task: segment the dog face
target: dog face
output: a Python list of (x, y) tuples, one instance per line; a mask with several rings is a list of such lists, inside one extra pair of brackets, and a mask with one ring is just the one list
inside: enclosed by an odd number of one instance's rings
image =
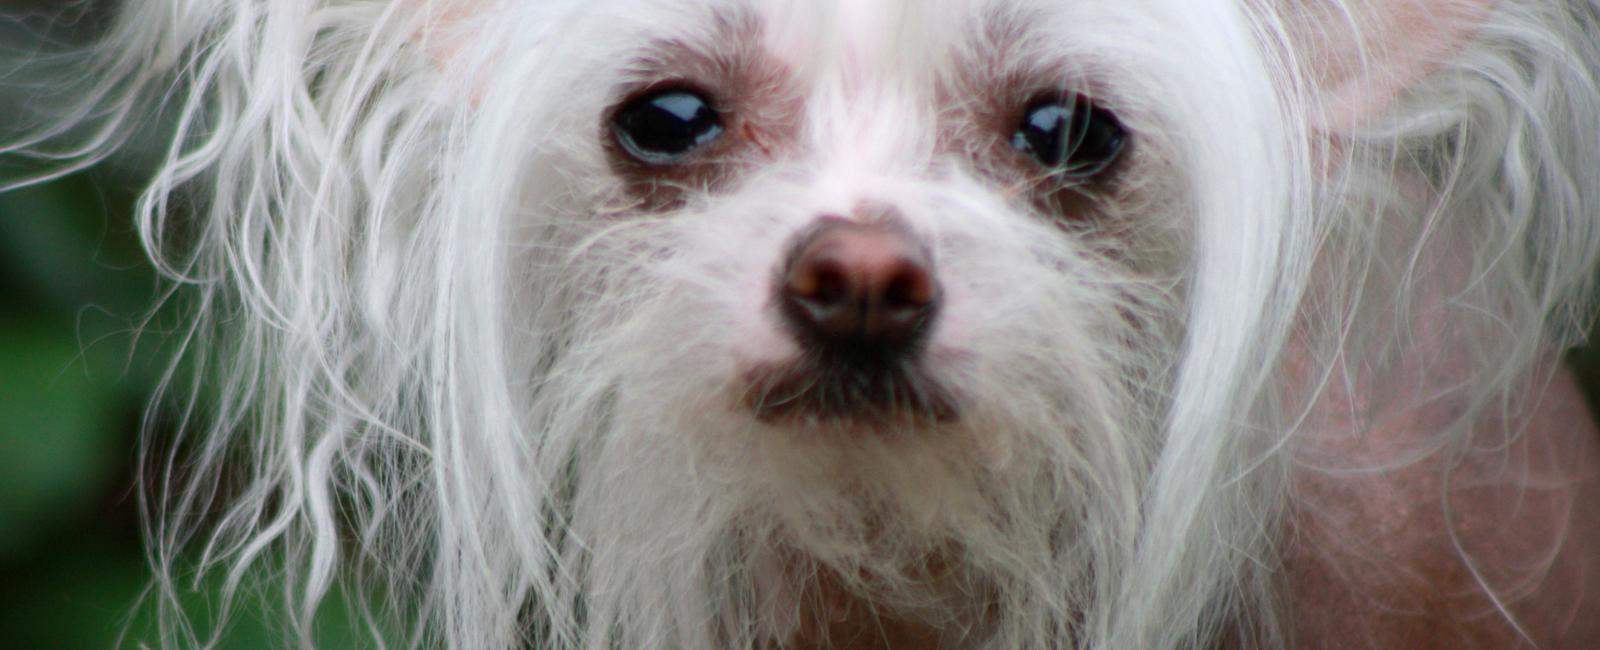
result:
[[(1157, 174), (1167, 142), (1136, 129), (1155, 120), (1091, 81), (1099, 75), (1012, 51), (1026, 46), (1025, 17), (979, 11), (958, 20), (935, 19), (914, 8), (822, 12), (807, 8), (709, 5), (620, 12), (658, 17), (663, 25), (642, 26), (617, 49), (573, 66), (581, 77), (600, 80), (592, 101), (558, 107), (579, 117), (563, 147), (533, 154), (535, 173), (585, 179), (570, 191), (528, 198), (539, 206), (524, 238), (543, 244), (521, 259), (539, 296), (560, 295), (554, 321), (535, 329), (552, 367), (551, 408), (606, 399), (604, 428), (623, 436), (642, 435), (714, 464), (733, 494), (808, 494), (807, 501), (908, 481), (884, 506), (954, 478), (972, 495), (982, 472), (1078, 458), (1055, 474), (1084, 480), (1103, 470), (1130, 473), (1107, 484), (1129, 481), (1155, 426), (1144, 400), (1163, 393), (1187, 256), (1181, 183)], [(923, 38), (882, 29), (917, 19), (954, 32)], [(638, 450), (652, 442), (618, 439), (620, 449)], [(837, 42), (831, 53), (793, 45)]]
[[(60, 120), (100, 120), (91, 152), (110, 148), (165, 73), (185, 79), (177, 144), (147, 193), (140, 226), (171, 277), (200, 286), (198, 338), (227, 355), (215, 421), (190, 423), (204, 439), (188, 484), (159, 502), (161, 532), (193, 529), (183, 514), (210, 500), (223, 473), (249, 477), (203, 555), (242, 573), (270, 546), (286, 549), (307, 639), (313, 613), (342, 569), (374, 570), (410, 635), (463, 647), (848, 647), (862, 630), (911, 647), (1200, 648), (1224, 635), (1274, 646), (1277, 517), (1291, 468), (1333, 384), (1375, 395), (1439, 368), (1494, 368), (1450, 387), (1466, 407), (1419, 448), (1465, 442), (1472, 421), (1568, 335), (1599, 252), (1588, 185), (1548, 170), (1600, 169), (1592, 153), (1559, 138), (1600, 122), (1600, 109), (1560, 89), (1591, 86), (1593, 8), (1499, 9), (1489, 0), (1176, 0), (1080, 1), (548, 0), (193, 0), (132, 4), (98, 47), (99, 84)], [(199, 196), (194, 225), (169, 242), (169, 196)], [(1412, 346), (1413, 315), (1426, 312), (1436, 346)], [(344, 526), (360, 534), (360, 560), (341, 559)], [(160, 558), (176, 555), (186, 535), (158, 539)], [(1354, 397), (1323, 411), (1358, 411)], [(1394, 402), (1434, 400), (1412, 389)]]
[[(513, 179), (500, 193), (455, 188), (505, 219), (479, 236), (504, 246), (480, 291), (504, 290), (506, 372), (515, 379), (506, 397), (522, 431), (519, 478), (552, 481), (559, 517), (524, 521), (557, 549), (592, 617), (617, 620), (624, 646), (675, 629), (683, 646), (782, 642), (835, 615), (818, 609), (817, 584), (829, 582), (869, 607), (949, 630), (964, 643), (1076, 638), (1088, 602), (1113, 600), (1137, 540), (1140, 506), (1170, 411), (1201, 231), (1275, 229), (1289, 172), (1273, 168), (1288, 128), (1263, 56), (1226, 31), (1173, 19), (1206, 12), (1159, 4), (968, 2), (938, 3), (630, 2), (580, 10), (509, 4), (450, 24), (478, 44), (438, 32), (435, 67), (461, 84), (454, 93), (475, 116), (460, 161), (505, 161), (476, 178)], [(1269, 262), (1257, 252), (1221, 244), (1211, 272)], [(526, 33), (501, 26), (561, 24), (562, 34)]]
[[(946, 591), (998, 594), (971, 609), (1011, 606), (1004, 598), (1044, 597), (1021, 586), (1045, 566), (1053, 583), (1093, 592), (1097, 544), (1133, 545), (1132, 522), (1158, 437), (1179, 345), (1194, 203), (1173, 162), (1179, 134), (1159, 125), (1183, 118), (1155, 111), (1163, 82), (1100, 49), (1095, 57), (1074, 55), (1107, 38), (1086, 26), (1147, 19), (1150, 9), (971, 3), (950, 6), (674, 3), (620, 7), (569, 26), (588, 56), (549, 55), (570, 62), (570, 84), (586, 88), (552, 106), (562, 138), (530, 153), (530, 176), (574, 183), (524, 194), (532, 215), (509, 240), (530, 244), (507, 262), (526, 273), (519, 304), (535, 305), (522, 344), (543, 362), (525, 411), (553, 416), (538, 461), (575, 464), (572, 525), (596, 577), (690, 591), (669, 598), (709, 604), (720, 600), (659, 573), (697, 566), (700, 581), (747, 583), (751, 602), (798, 597), (808, 576), (823, 569), (885, 607), (931, 607), (929, 559), (947, 564)], [(791, 622), (755, 632), (781, 640)]]

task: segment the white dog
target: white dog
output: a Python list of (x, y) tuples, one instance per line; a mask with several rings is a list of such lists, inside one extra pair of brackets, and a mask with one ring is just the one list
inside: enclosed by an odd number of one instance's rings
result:
[(374, 637), (388, 646), (464, 648), (946, 648), (1023, 649), (1600, 647), (1600, 441), (1557, 356), (1584, 330), (1600, 246), (1600, 3), (1578, 0), (143, 0), (126, 3), (113, 30), (86, 50), (95, 74), (13, 148), (84, 165), (112, 151), (158, 103), (177, 124), (170, 151), (141, 203), (142, 231), (155, 258), (199, 305), (188, 353), (219, 377), (188, 410), (188, 438), (168, 463), (150, 527), (169, 646), (188, 647), (214, 638), (175, 609), (187, 561), (228, 575), (231, 595), (261, 571), (287, 576), (284, 613), (304, 646), (316, 644), (312, 620), (336, 585), (358, 596)]

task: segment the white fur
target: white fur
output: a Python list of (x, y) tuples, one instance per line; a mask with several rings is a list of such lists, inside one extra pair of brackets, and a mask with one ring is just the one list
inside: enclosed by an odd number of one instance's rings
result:
[[(888, 608), (965, 614), (907, 569), (933, 553), (950, 553), (957, 594), (991, 594), (994, 618), (968, 637), (979, 648), (1191, 648), (1231, 632), (1270, 645), (1281, 636), (1274, 549), (1289, 468), (1319, 432), (1297, 425), (1327, 387), (1359, 367), (1375, 385), (1412, 344), (1418, 312), (1436, 308), (1474, 369), (1468, 410), (1415, 453), (1461, 444), (1483, 410), (1505, 408), (1540, 360), (1574, 342), (1585, 320), (1600, 240), (1596, 6), (1588, 0), (1507, 0), (1450, 61), (1331, 148), (1317, 124), (1319, 94), (1304, 2), (1219, 0), (853, 2), (598, 0), (146, 0), (126, 4), (113, 32), (90, 50), (97, 74), (46, 125), (10, 147), (79, 164), (110, 152), (157, 102), (178, 116), (178, 133), (138, 209), (150, 252), (197, 307), (186, 350), (217, 382), (186, 396), (184, 453), (166, 464), (149, 527), (167, 646), (206, 644), (214, 630), (193, 628), (176, 607), (188, 558), (229, 577), (229, 599), (263, 566), (279, 567), (298, 642), (313, 646), (312, 619), (337, 581), (348, 580), (386, 645), (464, 648), (741, 648), (785, 638), (798, 623), (797, 581), (818, 566), (864, 579), (853, 586)], [(768, 308), (769, 281), (788, 241), (816, 216), (866, 200), (892, 204), (932, 249), (950, 298), (930, 348), (960, 358), (937, 369), (968, 405), (960, 421), (888, 438), (761, 423), (736, 403), (740, 368), (792, 352)], [(788, 64), (804, 107), (801, 131), (782, 159), (660, 214), (629, 204), (601, 149), (602, 119), (646, 47), (717, 50), (716, 10), (764, 25), (762, 48)], [(938, 82), (996, 73), (983, 25), (998, 26), (1005, 71), (1092, 92), (1116, 109), (1138, 138), (1128, 198), (1105, 209), (1126, 231), (1113, 245), (1059, 226), (934, 145), (951, 116), (932, 90)], [(1332, 21), (1357, 5), (1327, 0), (1308, 13)]]

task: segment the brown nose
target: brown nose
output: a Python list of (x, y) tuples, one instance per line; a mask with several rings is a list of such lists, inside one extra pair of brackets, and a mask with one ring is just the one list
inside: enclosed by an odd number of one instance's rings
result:
[(892, 221), (863, 223), (836, 217), (823, 217), (790, 253), (778, 290), (783, 313), (799, 341), (816, 352), (844, 356), (846, 360), (870, 362), (901, 357), (918, 349), (938, 310), (940, 293), (929, 255), (910, 232)]

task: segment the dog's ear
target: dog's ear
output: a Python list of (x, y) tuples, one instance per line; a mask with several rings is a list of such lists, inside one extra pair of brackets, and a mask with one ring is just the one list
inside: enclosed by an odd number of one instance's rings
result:
[(1299, 30), (1305, 65), (1314, 80), (1319, 113), (1317, 126), (1328, 133), (1345, 133), (1357, 128), (1388, 107), (1395, 98), (1454, 56), (1463, 44), (1473, 38), (1500, 0), (1288, 0), (1300, 16)]

